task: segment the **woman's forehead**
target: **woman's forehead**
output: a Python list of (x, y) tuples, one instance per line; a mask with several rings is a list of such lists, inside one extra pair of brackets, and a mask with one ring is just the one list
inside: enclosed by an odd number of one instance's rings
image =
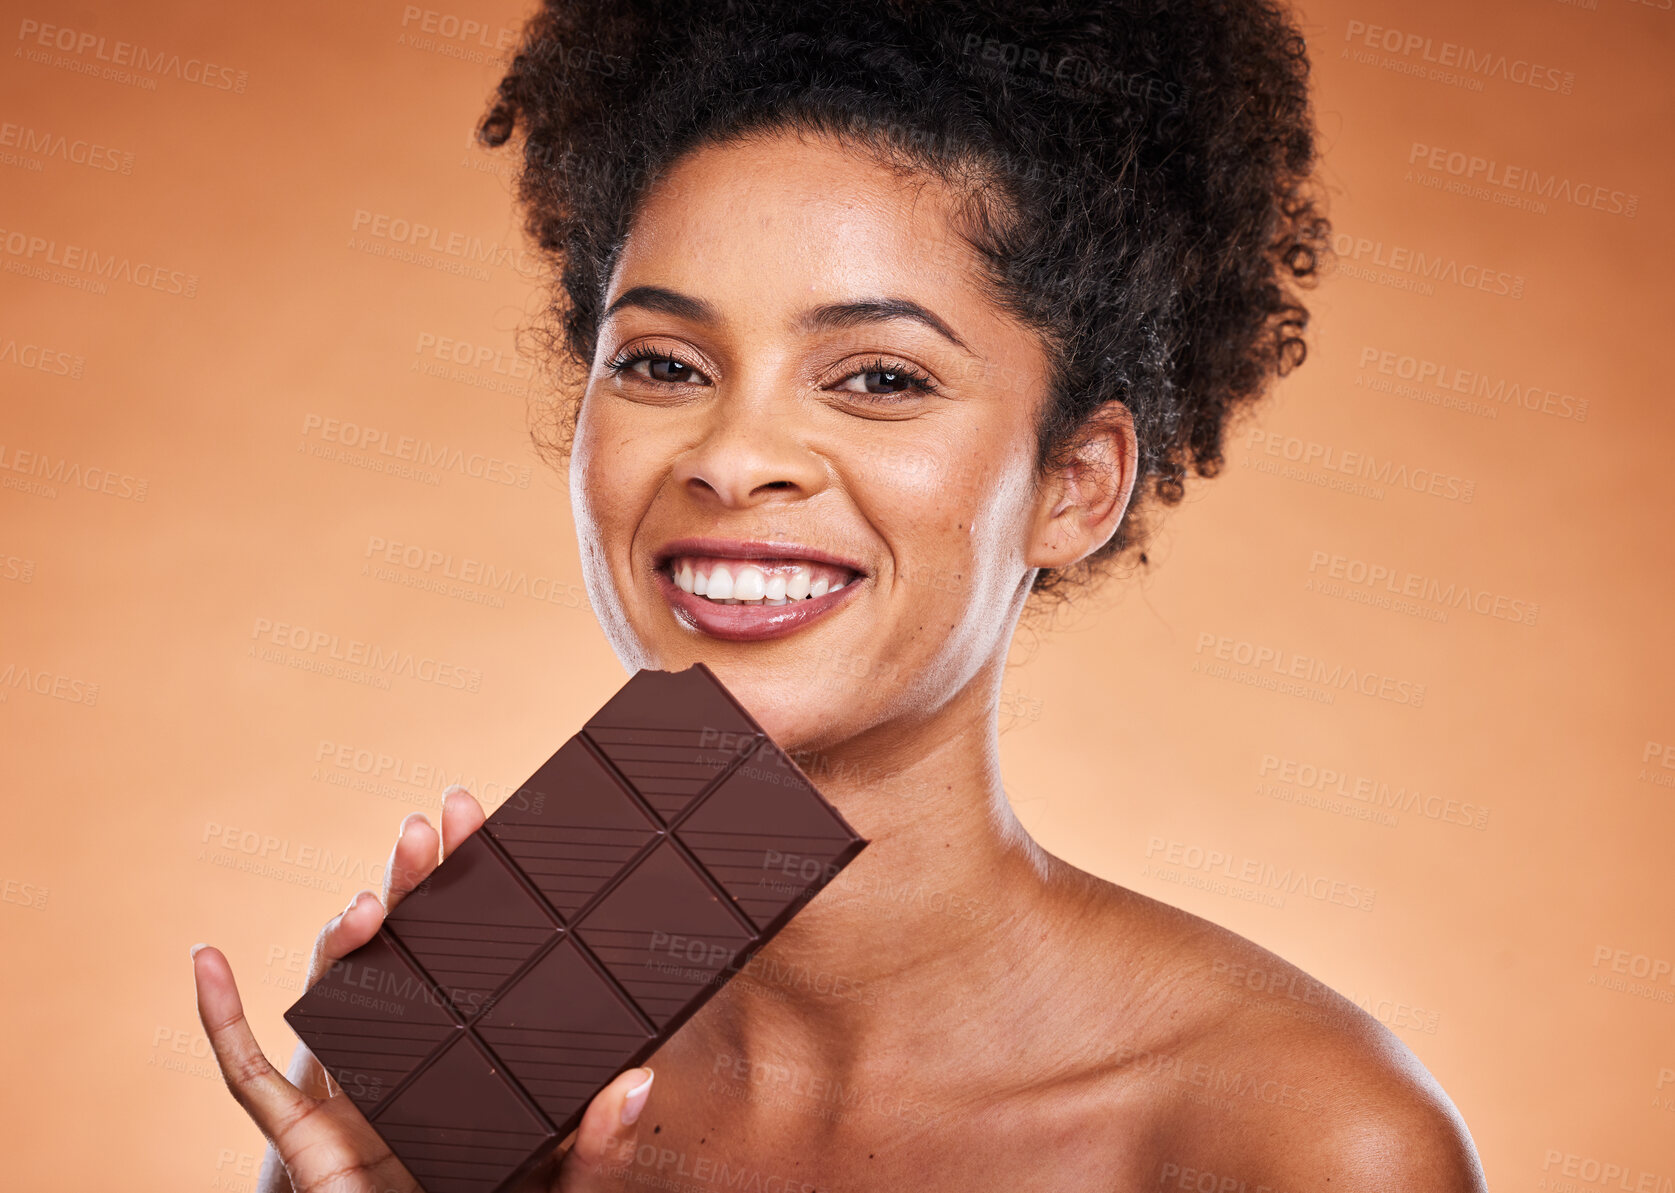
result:
[(885, 166), (863, 149), (828, 139), (800, 138), (788, 134), (780, 138), (707, 146), (685, 155), (649, 192), (638, 211), (624, 250), (657, 253), (672, 251), (702, 256), (712, 268), (716, 258), (745, 248), (753, 252), (746, 262), (785, 270), (829, 268), (838, 261), (903, 262), (894, 271), (935, 266), (943, 273), (968, 268), (978, 259), (959, 232), (959, 198), (948, 185), (932, 175), (906, 175)]
[(745, 301), (756, 310), (789, 311), (883, 295), (909, 298), (938, 311), (944, 319), (976, 328), (996, 317), (980, 287), (980, 258), (960, 234), (959, 195), (933, 175), (903, 175), (860, 149), (830, 139), (789, 136), (701, 147), (677, 162), (644, 199), (615, 264), (607, 302), (637, 285), (658, 285), (684, 293), (701, 294), (723, 308)]

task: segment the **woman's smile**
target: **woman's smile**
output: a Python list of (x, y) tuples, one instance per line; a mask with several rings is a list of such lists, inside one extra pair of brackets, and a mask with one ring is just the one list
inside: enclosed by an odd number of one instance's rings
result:
[(796, 544), (755, 541), (687, 538), (671, 542), (657, 552), (654, 576), (676, 619), (685, 626), (712, 637), (734, 641), (757, 641), (794, 634), (848, 604), (867, 575), (861, 565)]

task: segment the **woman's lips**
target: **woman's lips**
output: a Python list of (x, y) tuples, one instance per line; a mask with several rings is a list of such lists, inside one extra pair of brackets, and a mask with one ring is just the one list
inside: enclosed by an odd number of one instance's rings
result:
[(755, 641), (792, 634), (840, 605), (858, 585), (859, 574), (846, 567), (804, 559), (735, 558), (701, 555), (679, 555), (668, 558), (657, 570), (659, 586), (680, 620), (707, 634), (728, 640)]

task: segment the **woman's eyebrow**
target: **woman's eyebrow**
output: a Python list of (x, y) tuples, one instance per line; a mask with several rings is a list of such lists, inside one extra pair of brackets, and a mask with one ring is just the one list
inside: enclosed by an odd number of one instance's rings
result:
[[(821, 305), (806, 312), (797, 320), (798, 329), (805, 332), (846, 328), (904, 318), (922, 323), (967, 353), (971, 351), (943, 320), (919, 303), (903, 298), (877, 298)], [(608, 322), (618, 311), (630, 307), (668, 315), (698, 323), (716, 324), (722, 319), (717, 308), (706, 300), (658, 286), (640, 285), (627, 290), (608, 306), (601, 317), (601, 323)]]
[(905, 298), (880, 298), (822, 305), (807, 312), (798, 320), (800, 329), (806, 331), (852, 327), (902, 318), (912, 319), (929, 327), (956, 346), (970, 354), (971, 350), (938, 316), (918, 303)]
[(634, 307), (657, 313), (666, 314), (698, 323), (717, 323), (720, 318), (717, 308), (704, 300), (662, 287), (642, 285), (630, 288), (609, 305), (601, 317), (601, 323), (609, 321), (621, 308)]

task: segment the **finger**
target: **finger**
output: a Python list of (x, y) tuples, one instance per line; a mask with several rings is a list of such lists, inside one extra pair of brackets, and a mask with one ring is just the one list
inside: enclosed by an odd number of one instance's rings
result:
[(291, 1083), (308, 1096), (319, 1099), (334, 1097), (337, 1091), (336, 1084), (309, 1048), (299, 1040), (294, 1049), (284, 1075)]
[(273, 1139), (313, 1111), (317, 1103), (297, 1090), (268, 1062), (249, 1028), (229, 963), (217, 948), (197, 944), (192, 951), (198, 1012), (224, 1078), (234, 1098), (268, 1138)]
[[(323, 927), (315, 942), (305, 983), (305, 989), (312, 988), (338, 960), (370, 940), (376, 933), (383, 916), (382, 906), (370, 891), (363, 890), (355, 895), (345, 909)], [(332, 1080), (306, 1045), (299, 1041), (285, 1072), (287, 1079), (308, 1096), (322, 1098), (333, 1097), (337, 1091)]]
[(336, 961), (370, 941), (384, 918), (384, 907), (370, 890), (362, 890), (354, 896), (344, 910), (326, 924), (317, 937), (311, 959), (307, 982), (311, 988)]
[(481, 807), (473, 796), (462, 787), (450, 787), (444, 794), (442, 813), (442, 850), (444, 859), (485, 822), (485, 816)]
[(574, 1143), (559, 1165), (555, 1193), (590, 1193), (610, 1187), (615, 1189), (621, 1168), (632, 1161), (638, 1132), (637, 1126), (650, 1094), (654, 1076), (652, 1069), (642, 1067), (625, 1071), (593, 1098), (577, 1130)]
[(382, 902), (386, 912), (391, 910), (435, 868), (439, 859), (440, 836), (422, 812), (413, 812), (403, 820), (385, 870), (382, 894)]

